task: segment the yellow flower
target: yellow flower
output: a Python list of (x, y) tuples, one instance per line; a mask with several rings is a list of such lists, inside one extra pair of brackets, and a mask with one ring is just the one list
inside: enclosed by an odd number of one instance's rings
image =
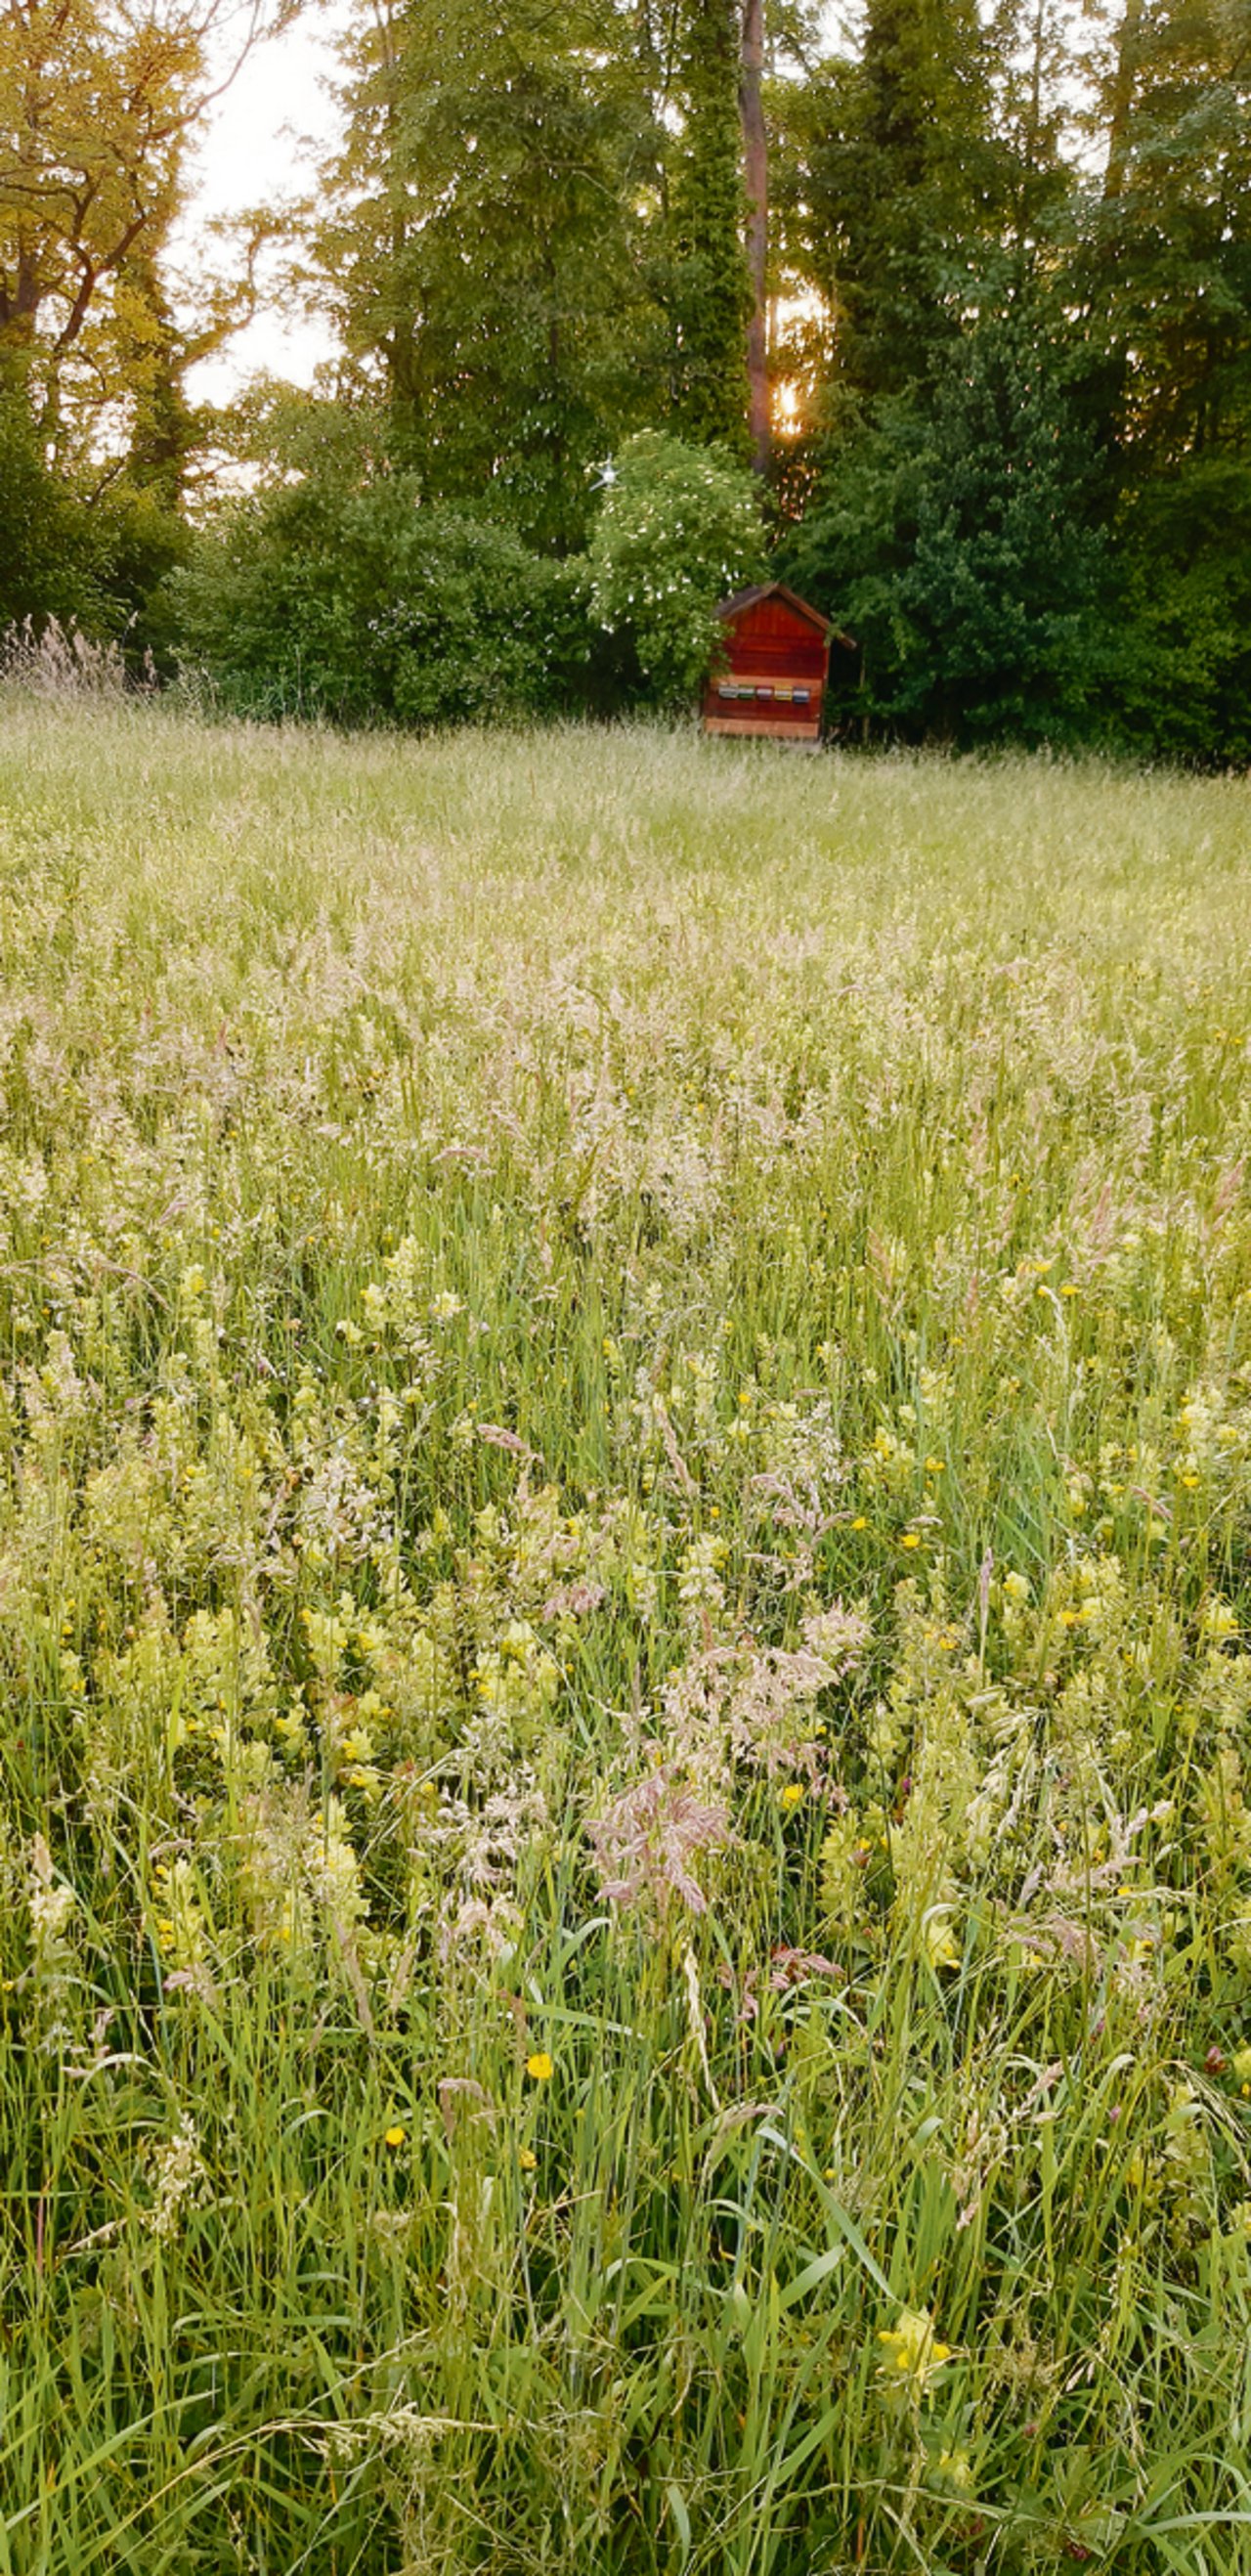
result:
[(928, 1909), (922, 1921), (922, 1931), (927, 1958), (934, 1969), (959, 1967), (960, 1953), (955, 1941), (951, 1924), (952, 1908), (949, 1904), (941, 1903)]
[(396, 2123), (388, 2127), (385, 2133), (385, 2143), (389, 2149), (399, 2149), (406, 2141), (406, 2131), (402, 2124)]
[(780, 1804), (784, 1811), (791, 1811), (802, 1801), (804, 1794), (803, 1783), (792, 1781), (785, 1786), (781, 1793)]
[(904, 1549), (911, 1550), (918, 1549), (922, 1544), (920, 1536), (914, 1532), (905, 1532), (902, 1537), (900, 1544)]
[(518, 2164), (522, 2171), (529, 2172), (536, 2170), (537, 2158), (531, 2149), (524, 2147), (518, 2151)]
[(863, 1515), (859, 1515), (853, 1518), (850, 1525), (852, 1529), (858, 1531), (863, 1530), (868, 1527), (867, 1517)]
[(885, 2355), (879, 2366), (878, 2378), (893, 2392), (900, 2392), (918, 2399), (927, 2392), (938, 2373), (951, 2356), (952, 2348), (936, 2338), (932, 2318), (927, 2311), (916, 2312), (905, 2309), (901, 2310), (896, 2328), (879, 2330), (877, 2339)]
[(526, 2070), (530, 2077), (537, 2082), (545, 2082), (551, 2079), (554, 2072), (553, 2060), (547, 2051), (541, 2051), (531, 2054), (526, 2061)]
[(973, 2483), (971, 2463), (967, 2451), (960, 2449), (943, 2449), (939, 2454), (936, 2463), (937, 2474), (961, 2494), (969, 2492)]

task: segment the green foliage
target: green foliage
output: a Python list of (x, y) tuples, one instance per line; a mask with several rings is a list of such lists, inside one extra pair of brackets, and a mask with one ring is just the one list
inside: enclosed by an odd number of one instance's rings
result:
[(718, 600), (760, 574), (765, 560), (759, 494), (750, 474), (723, 451), (693, 448), (666, 434), (645, 431), (626, 443), (615, 466), (615, 480), (604, 496), (590, 545), (592, 613), (609, 634), (624, 633), (632, 642), (640, 667), (660, 702), (677, 704), (692, 697), (708, 670), (719, 632), (714, 612)]
[(872, 0), (858, 58), (834, 62), (818, 75), (791, 122), (802, 160), (791, 194), (804, 200), (804, 218), (792, 221), (792, 238), (801, 257), (806, 236), (811, 273), (837, 321), (828, 358), (837, 387), (870, 399), (924, 386), (953, 340), (992, 253), (1002, 202), (1002, 159), (994, 144), (987, 47), (974, 0)]
[(584, 569), (534, 556), (508, 528), (422, 501), (413, 478), (399, 474), (356, 485), (332, 472), (276, 488), (235, 508), (170, 587), (183, 660), (206, 675), (224, 705), (257, 716), (319, 715), (347, 725), (381, 721), (412, 727), (479, 720), (509, 721), (543, 712), (574, 711), (594, 702), (606, 659), (588, 619)]
[(545, 0), (516, 0), (502, 15), (465, 0), (414, 0), (348, 42), (348, 145), (330, 180), (314, 246), (353, 355), (385, 370), (392, 453), (420, 475), (428, 497), (496, 510), (539, 546), (567, 549), (584, 535), (588, 462), (661, 403), (662, 319), (641, 264), (639, 201), (655, 202), (655, 141), (628, 18), (576, 0), (555, 14)]
[[(752, 134), (752, 207), (762, 203), (757, 27), (734, 0), (382, 1), (343, 36), (344, 142), (304, 226), (302, 280), (341, 328), (345, 352), (334, 399), (292, 399), (271, 452), (258, 437), (272, 388), (215, 422), (187, 398), (188, 373), (252, 309), (256, 255), (282, 218), (257, 210), (238, 295), (208, 286), (190, 319), (169, 273), (189, 136), (203, 107), (207, 37), (229, 6), (37, 0), (0, 34), (0, 103), (19, 142), (0, 181), (0, 334), (10, 390), (0, 405), (0, 618), (55, 615), (173, 662), (175, 609), (231, 704), (407, 722), (690, 695), (710, 650), (712, 596), (760, 562), (760, 528), (745, 502), (709, 498), (748, 443), (747, 310), (758, 460), (767, 456), (764, 377), (786, 387), (772, 439), (772, 518), (785, 568), (864, 643), (863, 730), (953, 742), (1095, 742), (1192, 762), (1242, 761), (1251, 534), (1251, 65), (1244, 0), (868, 0), (848, 13), (770, 0), (763, 99), (773, 211), (768, 255), (753, 217), (749, 296), (742, 127)], [(187, 502), (205, 446), (246, 451), (263, 487), (225, 536), (190, 543)], [(599, 629), (588, 624), (582, 557), (594, 517), (594, 461), (614, 452), (638, 456), (638, 526), (626, 477), (595, 537)], [(646, 436), (711, 450), (707, 489), (667, 489)]]
[(751, 297), (743, 242), (744, 200), (738, 92), (740, 11), (737, 0), (684, 0), (685, 43), (680, 94), (684, 122), (671, 182), (673, 252), (670, 282), (674, 425), (681, 436), (701, 443), (718, 442), (745, 459), (748, 451), (748, 387), (745, 337)]
[(17, 372), (0, 367), (0, 630), (31, 618), (55, 617), (62, 623), (100, 624), (102, 608), (100, 531), (71, 490), (49, 470), (40, 446), (23, 382)]
[(1025, 317), (1016, 316), (971, 333), (943, 368), (930, 406), (888, 405), (834, 457), (806, 518), (784, 546), (782, 560), (795, 584), (850, 625), (863, 649), (865, 712), (914, 737), (931, 733), (956, 741), (1072, 739), (1098, 721), (1094, 699), (1112, 664), (1108, 633), (1114, 593), (1106, 543), (1092, 521), (1097, 490), (1089, 448), (1062, 388), (1055, 351)]
[(1087, 212), (1071, 262), (1081, 313), (1080, 337), (1100, 366), (1109, 433), (1120, 445), (1131, 485), (1157, 465), (1165, 474), (1184, 458), (1218, 449), (1245, 456), (1251, 435), (1251, 64), (1245, 7), (1220, 0), (1179, 0), (1179, 5), (1125, 8), (1109, 75), (1108, 113), (1114, 137), (1103, 191)]
[(1126, 513), (1119, 549), (1126, 595), (1116, 714), (1124, 739), (1136, 751), (1194, 763), (1214, 759), (1244, 767), (1251, 762), (1251, 468), (1243, 459), (1218, 455), (1193, 456), (1147, 482)]

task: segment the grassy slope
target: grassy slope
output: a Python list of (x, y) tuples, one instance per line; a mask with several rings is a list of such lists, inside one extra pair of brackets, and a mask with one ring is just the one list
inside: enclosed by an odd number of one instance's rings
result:
[(1167, 2576), (1235, 2576), (1249, 2549), (1251, 1813), (1244, 1804), (1251, 1690), (1251, 1215), (1247, 1186), (1247, 789), (1036, 766), (811, 763), (640, 732), (403, 746), (197, 731), (154, 714), (10, 713), (0, 729), (3, 1476), (0, 1575), (4, 2203), (0, 2570), (719, 2570), (1016, 2571), (1091, 2562)]

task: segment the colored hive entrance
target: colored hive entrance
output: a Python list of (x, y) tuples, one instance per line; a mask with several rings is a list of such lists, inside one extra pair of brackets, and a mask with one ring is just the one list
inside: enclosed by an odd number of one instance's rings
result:
[(718, 606), (725, 636), (702, 702), (706, 733), (766, 736), (811, 743), (819, 740), (831, 645), (853, 652), (852, 639), (839, 633), (828, 619), (779, 582), (748, 588)]

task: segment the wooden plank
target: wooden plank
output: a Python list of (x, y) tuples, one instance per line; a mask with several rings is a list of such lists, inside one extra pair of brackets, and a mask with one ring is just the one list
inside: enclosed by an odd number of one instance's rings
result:
[(784, 740), (815, 742), (819, 739), (819, 721), (811, 722), (783, 721), (779, 716), (753, 715), (745, 707), (742, 719), (728, 715), (707, 713), (704, 717), (704, 731), (709, 734), (751, 736)]

